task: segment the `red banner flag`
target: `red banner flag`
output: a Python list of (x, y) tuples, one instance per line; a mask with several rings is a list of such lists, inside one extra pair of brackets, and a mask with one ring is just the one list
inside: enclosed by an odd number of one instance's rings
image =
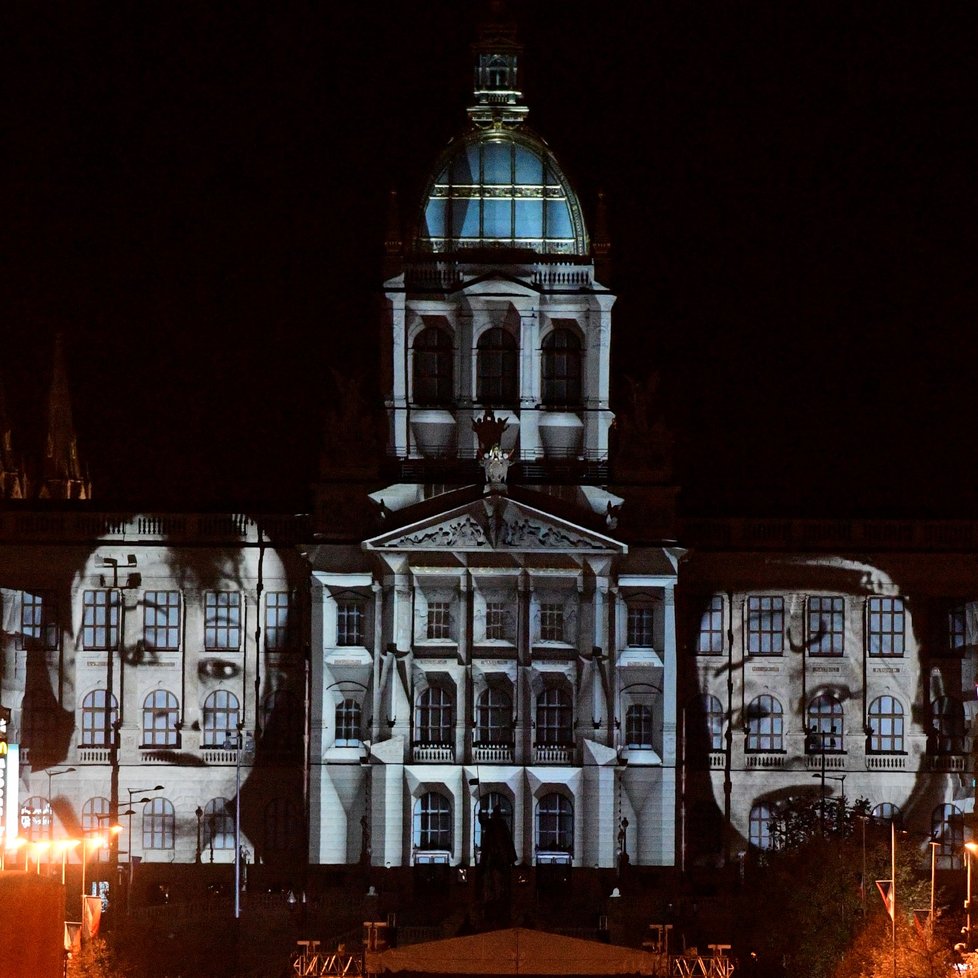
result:
[(876, 884), (878, 888), (889, 916), (893, 920), (894, 918), (894, 903), (892, 897), (893, 888), (891, 880), (877, 880)]

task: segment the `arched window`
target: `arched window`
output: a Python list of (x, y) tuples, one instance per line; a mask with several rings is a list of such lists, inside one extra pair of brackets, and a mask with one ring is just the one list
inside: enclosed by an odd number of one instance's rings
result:
[(769, 806), (762, 804), (757, 804), (751, 807), (749, 819), (749, 843), (752, 847), (762, 850), (769, 850), (775, 847), (771, 827), (771, 821), (773, 813)]
[(92, 691), (85, 696), (82, 703), (82, 718), (81, 747), (110, 747), (114, 740), (114, 733), (118, 723), (118, 705), (115, 696), (102, 689)]
[(413, 816), (413, 846), (419, 850), (438, 850), (448, 852), (452, 852), (452, 834), (453, 822), (451, 802), (448, 798), (436, 792), (428, 792), (419, 797), (415, 802)]
[(871, 703), (868, 710), (869, 738), (869, 749), (871, 753), (898, 753), (904, 751), (904, 715), (902, 705), (893, 696), (885, 695), (876, 698)]
[(569, 329), (559, 328), (549, 333), (544, 339), (542, 349), (542, 400), (546, 406), (569, 406), (574, 407), (580, 405), (582, 397), (581, 380), (581, 348), (580, 341), (576, 334)]
[[(99, 836), (109, 842), (112, 836), (113, 820), (110, 816), (111, 804), (109, 797), (97, 796), (86, 800), (82, 807), (81, 816), (81, 826), (83, 835), (91, 839)], [(107, 861), (110, 857), (110, 848), (108, 844), (96, 850), (89, 850), (89, 858), (93, 858), (97, 861)]]
[(202, 845), (204, 849), (217, 850), (233, 850), (235, 846), (235, 827), (233, 815), (233, 802), (223, 798), (213, 798), (204, 805), (202, 821), (203, 837)]
[(902, 818), (899, 807), (889, 802), (884, 802), (876, 805), (872, 810), (871, 816), (879, 822), (887, 823), (894, 822), (899, 826)]
[(175, 842), (175, 814), (173, 804), (167, 799), (158, 797), (144, 803), (142, 819), (142, 847), (147, 850), (158, 850), (173, 849)]
[(488, 687), (479, 697), (476, 714), (476, 737), (477, 743), (485, 745), (497, 744), (508, 745), (512, 743), (512, 701), (507, 691)]
[(53, 813), (48, 799), (38, 794), (27, 798), (20, 806), (20, 835), (32, 842), (46, 839), (52, 834), (53, 822)]
[(783, 709), (779, 701), (769, 694), (763, 694), (753, 699), (747, 709), (747, 737), (746, 748), (748, 752), (768, 752), (783, 751)]
[(477, 357), (477, 389), (476, 398), (479, 403), (486, 406), (515, 406), (517, 399), (517, 345), (512, 335), (503, 328), (496, 327), (486, 331), (479, 339)]
[(558, 793), (549, 793), (539, 799), (536, 810), (536, 838), (537, 862), (570, 862), (574, 848), (574, 823), (573, 806), (569, 799)]
[(142, 747), (176, 747), (178, 743), (179, 706), (176, 696), (168, 691), (159, 689), (150, 693), (145, 699), (143, 705), (143, 724)]
[(536, 701), (536, 744), (541, 745), (570, 746), (574, 743), (573, 724), (573, 711), (569, 693), (563, 687), (555, 687), (546, 690), (539, 694)]
[(266, 852), (283, 852), (291, 850), (299, 840), (299, 823), (298, 810), (291, 800), (284, 798), (274, 798), (266, 805), (264, 811), (264, 847)]
[(240, 720), (239, 702), (236, 696), (228, 690), (218, 689), (209, 694), (203, 703), (202, 748), (223, 748), (229, 739), (236, 739)]
[(936, 807), (932, 814), (932, 831), (931, 838), (938, 843), (937, 856), (938, 865), (942, 868), (957, 869), (962, 867), (962, 852), (964, 845), (964, 824), (962, 811), (952, 804), (943, 804)]
[(810, 702), (807, 713), (809, 737), (807, 743), (809, 753), (816, 754), (823, 752), (842, 752), (844, 743), (844, 717), (842, 704), (833, 694), (822, 693)]
[(422, 691), (417, 700), (416, 717), (416, 738), (420, 744), (448, 744), (454, 740), (454, 724), (452, 703), (448, 692), (440, 687), (432, 686)]
[(935, 750), (937, 754), (964, 754), (965, 728), (965, 720), (963, 706), (960, 701), (948, 696), (943, 696), (934, 700), (931, 707)]
[(723, 750), (724, 712), (720, 700), (711, 694), (701, 694), (691, 700), (687, 709), (686, 727), (687, 749), (692, 754)]
[(361, 742), (361, 726), (362, 712), (360, 702), (348, 698), (337, 704), (335, 712), (335, 747), (358, 747)]
[(296, 696), (287, 689), (277, 689), (263, 696), (261, 708), (262, 742), (265, 747), (282, 754), (296, 754), (302, 747), (302, 716)]
[(453, 378), (453, 356), (452, 339), (448, 331), (435, 327), (428, 327), (418, 334), (413, 344), (413, 382), (412, 386), (414, 402), (419, 405), (436, 406), (450, 405), (454, 401)]
[(477, 855), (481, 848), (483, 827), (486, 821), (498, 810), (512, 838), (513, 826), (513, 810), (511, 800), (504, 794), (493, 790), (484, 794), (476, 801), (474, 812), (474, 847)]
[(630, 748), (643, 749), (651, 749), (653, 745), (653, 715), (651, 706), (644, 704), (631, 704), (626, 711), (626, 746)]

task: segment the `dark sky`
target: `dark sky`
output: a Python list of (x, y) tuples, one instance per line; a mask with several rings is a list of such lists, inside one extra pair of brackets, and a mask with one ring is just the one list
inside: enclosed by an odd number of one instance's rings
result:
[[(608, 194), (618, 303), (613, 343), (616, 373), (659, 372), (688, 505), (700, 509), (976, 513), (978, 448), (972, 435), (978, 377), (976, 8), (970, 4), (536, 2), (513, 5), (525, 45), (523, 85), (533, 127), (547, 139), (580, 193), (589, 218), (598, 188)], [(331, 394), (331, 369), (365, 369), (378, 361), (376, 318), (388, 189), (397, 188), (407, 210), (416, 206), (427, 169), (446, 142), (463, 128), (471, 81), (469, 49), (482, 2), (217, 4), (183, 3), (29, 5), (4, 13), (4, 115), (0, 367), (22, 449), (36, 436), (52, 333), (66, 332), (81, 453), (89, 459), (100, 497), (180, 505), (271, 504), (301, 509), (315, 464), (320, 416)]]

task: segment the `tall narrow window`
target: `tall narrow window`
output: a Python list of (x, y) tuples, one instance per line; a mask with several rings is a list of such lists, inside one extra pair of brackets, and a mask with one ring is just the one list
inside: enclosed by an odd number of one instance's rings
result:
[(55, 599), (52, 594), (45, 592), (23, 592), (21, 606), (21, 626), (19, 647), (23, 649), (51, 651), (56, 650), (60, 647), (60, 629), (57, 622)]
[(413, 816), (413, 844), (417, 850), (438, 850), (451, 853), (452, 847), (452, 810), (450, 800), (437, 792), (427, 792), (415, 801)]
[[(561, 794), (549, 793), (539, 799), (536, 812), (536, 845), (538, 862), (568, 862), (574, 849), (574, 817), (572, 802)], [(567, 854), (562, 858), (552, 858), (558, 854)]]
[[(974, 634), (976, 605), (973, 603), (963, 604), (952, 605), (947, 611), (944, 643), (947, 653), (961, 655), (969, 644), (969, 618), (971, 623), (971, 630)], [(973, 638), (970, 644), (974, 644)]]
[(749, 817), (749, 843), (752, 847), (762, 850), (771, 850), (774, 846), (773, 835), (771, 830), (772, 810), (766, 804), (756, 804), (751, 809)]
[(763, 694), (752, 700), (747, 709), (747, 735), (746, 748), (748, 752), (779, 752), (784, 750), (783, 735), (783, 709), (781, 703), (771, 695)]
[(780, 596), (750, 596), (747, 600), (747, 652), (751, 655), (781, 655), (783, 651), (784, 627), (784, 599)]
[(219, 689), (210, 693), (204, 701), (202, 713), (203, 717), (201, 746), (207, 748), (225, 748), (228, 740), (237, 738), (240, 715), (238, 698), (228, 690)]
[(427, 638), (431, 640), (446, 640), (451, 638), (451, 602), (435, 601), (430, 601), (427, 607)]
[(724, 649), (724, 624), (723, 620), (724, 600), (722, 595), (713, 595), (701, 615), (696, 648), (697, 654), (721, 654)]
[(686, 725), (686, 734), (688, 750), (694, 754), (698, 752), (702, 754), (709, 752), (723, 750), (724, 713), (720, 699), (710, 694), (702, 694), (691, 700), (687, 708)]
[(454, 730), (453, 706), (448, 692), (440, 687), (428, 687), (418, 696), (416, 712), (416, 734), (418, 742), (424, 744), (447, 744), (453, 742)]
[(82, 717), (81, 746), (90, 747), (110, 747), (114, 742), (115, 731), (118, 724), (118, 706), (115, 696), (97, 688), (86, 695), (82, 703)]
[(344, 600), (337, 602), (337, 646), (356, 646), (361, 647), (365, 645), (364, 630), (364, 610), (361, 601)]
[(477, 391), (476, 398), (479, 403), (486, 406), (513, 407), (517, 401), (517, 350), (516, 341), (510, 333), (501, 328), (491, 328), (481, 335), (478, 343), (477, 362)]
[(505, 690), (490, 688), (483, 691), (479, 698), (476, 713), (476, 738), (478, 743), (484, 745), (507, 745), (512, 743), (512, 700)]
[(627, 611), (627, 643), (630, 647), (653, 648), (653, 610), (649, 605), (629, 604)]
[(32, 842), (39, 841), (51, 837), (53, 826), (53, 811), (49, 800), (39, 795), (34, 795), (26, 799), (20, 806), (20, 835)]
[(543, 691), (536, 699), (536, 744), (543, 745), (568, 746), (574, 743), (573, 726), (573, 713), (570, 695), (564, 688), (556, 687)]
[(578, 407), (581, 402), (581, 345), (577, 335), (568, 329), (558, 328), (547, 335), (543, 342), (542, 354), (543, 382), (543, 404), (552, 407)]
[(631, 704), (626, 711), (626, 746), (635, 749), (651, 749), (653, 745), (653, 715), (651, 706), (644, 704)]
[(358, 747), (361, 742), (361, 708), (360, 703), (353, 699), (344, 699), (341, 703), (337, 704), (335, 714), (335, 726), (336, 730), (335, 743), (336, 747)]
[(453, 380), (453, 353), (451, 336), (444, 330), (434, 327), (428, 327), (418, 334), (413, 346), (413, 396), (416, 404), (424, 406), (448, 406), (454, 401)]
[(202, 820), (203, 836), (203, 849), (220, 850), (234, 850), (235, 829), (233, 816), (234, 802), (224, 798), (215, 798), (208, 801), (204, 807)]
[[(106, 841), (111, 838), (113, 818), (110, 814), (111, 810), (111, 803), (109, 798), (102, 796), (96, 796), (86, 800), (82, 807), (81, 818), (82, 834), (90, 838), (100, 837)], [(105, 861), (109, 859), (111, 850), (108, 844), (95, 851), (94, 857), (96, 861)]]
[(85, 590), (83, 596), (82, 642), (86, 650), (115, 650), (119, 643), (120, 593), (115, 589), (104, 590)]
[(963, 754), (965, 749), (965, 718), (963, 705), (960, 701), (948, 696), (943, 696), (934, 700), (931, 706), (931, 711), (935, 750), (937, 754), (945, 755), (954, 754)]
[(867, 629), (868, 653), (872, 656), (903, 656), (905, 648), (905, 609), (903, 599), (898, 597), (883, 597), (873, 596), (867, 600)]
[(807, 718), (808, 722), (809, 739), (808, 743), (809, 753), (817, 754), (823, 752), (839, 752), (843, 750), (844, 738), (844, 716), (842, 704), (834, 695), (823, 693), (813, 699), (809, 705)]
[(474, 817), (474, 844), (477, 854), (481, 848), (483, 830), (488, 820), (496, 813), (503, 821), (512, 838), (513, 809), (512, 803), (506, 795), (500, 792), (490, 791), (481, 796), (475, 804)]
[(143, 724), (142, 747), (176, 747), (178, 743), (178, 730), (179, 708), (176, 696), (167, 690), (158, 689), (152, 692), (145, 698), (143, 706)]
[(808, 599), (808, 650), (810, 655), (827, 656), (842, 656), (844, 649), (845, 615), (843, 598), (834, 596), (813, 596)]
[(289, 592), (268, 592), (266, 597), (265, 618), (265, 649), (270, 652), (287, 650), (291, 645), (292, 633), (290, 617), (291, 605)]
[(240, 593), (225, 591), (207, 591), (205, 595), (205, 647), (208, 651), (237, 650), (241, 648), (241, 610)]
[(565, 638), (564, 631), (564, 611), (562, 603), (552, 602), (545, 602), (540, 605), (540, 640), (545, 641), (556, 641), (563, 642)]
[(271, 852), (286, 852), (294, 849), (299, 839), (299, 818), (298, 807), (289, 799), (280, 797), (269, 801), (264, 810), (264, 849)]
[(505, 602), (486, 602), (486, 613), (485, 636), (488, 641), (499, 641), (506, 640), (509, 634), (509, 612)]
[(146, 591), (144, 597), (144, 624), (143, 635), (146, 649), (172, 651), (179, 649), (180, 622), (180, 595), (178, 591)]
[(887, 695), (875, 698), (868, 708), (869, 738), (869, 749), (871, 753), (899, 753), (904, 751), (904, 713), (901, 703), (892, 696)]
[(146, 802), (143, 808), (142, 827), (142, 847), (147, 850), (166, 850), (174, 848), (175, 838), (175, 814), (173, 805), (168, 799), (159, 797)]
[(931, 838), (938, 843), (937, 856), (937, 864), (940, 868), (959, 869), (962, 865), (962, 854), (964, 847), (964, 822), (963, 813), (955, 805), (947, 803), (934, 808), (932, 815), (932, 829)]

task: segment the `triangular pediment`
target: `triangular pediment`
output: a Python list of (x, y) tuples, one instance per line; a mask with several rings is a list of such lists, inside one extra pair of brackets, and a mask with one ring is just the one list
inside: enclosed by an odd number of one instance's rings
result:
[(628, 551), (623, 543), (499, 494), (495, 493), (472, 502), (367, 540), (362, 545), (365, 550), (384, 552), (401, 552), (418, 550), (473, 553), (484, 552), (518, 552), (559, 553), (574, 551), (595, 554), (622, 554)]
[(457, 290), (472, 295), (486, 295), (490, 296), (502, 294), (508, 296), (535, 296), (542, 290), (525, 279), (505, 271), (495, 269), (489, 272), (483, 273), (461, 283)]

